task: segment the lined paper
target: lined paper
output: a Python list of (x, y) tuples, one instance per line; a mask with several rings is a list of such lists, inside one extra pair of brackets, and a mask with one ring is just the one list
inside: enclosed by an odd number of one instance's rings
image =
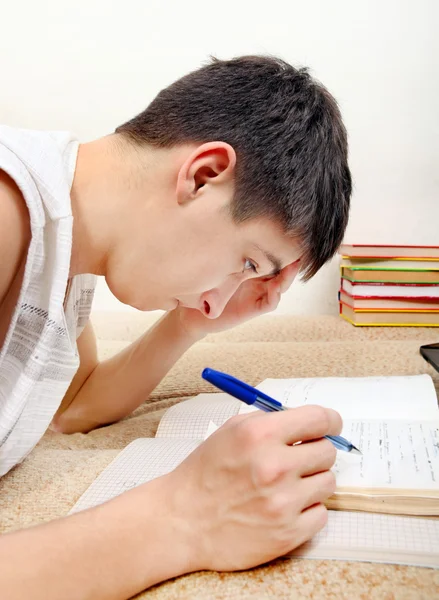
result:
[[(272, 396), (290, 408), (311, 404), (319, 404), (339, 411), (343, 419), (343, 429), (341, 434), (363, 452), (361, 457), (339, 451), (333, 470), (336, 475), (338, 487), (366, 488), (425, 489), (439, 492), (439, 411), (433, 380), (427, 375), (393, 377), (266, 379), (257, 388)], [(243, 404), (238, 413), (244, 414), (258, 409)]]
[[(432, 420), (437, 419), (439, 414), (437, 397), (431, 376), (425, 374), (416, 376), (368, 377), (339, 378), (335, 377), (321, 378), (265, 379), (257, 388), (278, 400), (285, 406), (292, 408), (308, 404), (316, 404), (337, 410), (344, 419), (374, 419), (378, 417), (383, 420), (398, 419)], [(256, 409), (242, 405), (240, 413), (249, 412)]]
[(362, 456), (338, 451), (334, 469), (339, 487), (400, 488), (439, 490), (439, 421), (434, 422), (389, 420), (381, 421), (344, 421), (342, 435), (362, 451)]

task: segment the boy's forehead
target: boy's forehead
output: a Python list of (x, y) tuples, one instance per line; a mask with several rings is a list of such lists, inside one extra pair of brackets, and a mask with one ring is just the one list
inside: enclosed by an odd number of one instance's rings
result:
[(270, 269), (270, 274), (275, 274), (279, 272), (288, 265), (300, 259), (303, 253), (303, 248), (300, 240), (296, 235), (295, 237), (285, 234), (276, 224), (274, 228), (269, 226), (266, 230), (259, 230), (260, 235), (256, 237), (252, 236), (250, 247), (257, 252), (260, 257), (261, 253)]
[[(299, 235), (292, 233), (286, 233), (276, 220), (265, 218), (254, 220), (253, 224), (249, 221), (250, 226), (247, 232), (259, 238), (253, 242), (257, 246), (262, 246), (265, 250), (266, 243), (269, 243), (271, 247), (277, 247), (282, 253), (289, 253), (296, 252), (301, 248), (302, 244)], [(263, 245), (262, 241), (267, 242)]]

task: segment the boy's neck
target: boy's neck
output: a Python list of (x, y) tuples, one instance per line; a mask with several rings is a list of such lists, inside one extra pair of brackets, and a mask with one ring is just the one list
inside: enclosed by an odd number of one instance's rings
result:
[[(73, 220), (73, 241), (71, 261), (70, 277), (81, 273), (91, 273), (99, 275), (106, 275), (108, 262), (113, 248), (123, 240), (123, 235), (128, 235), (130, 214), (135, 208), (135, 199), (141, 197), (144, 202), (151, 202), (155, 196), (154, 181), (156, 181), (154, 153), (148, 150), (132, 148), (117, 135), (111, 135), (88, 143), (80, 144), (71, 194)], [(152, 224), (145, 223), (145, 229)]]

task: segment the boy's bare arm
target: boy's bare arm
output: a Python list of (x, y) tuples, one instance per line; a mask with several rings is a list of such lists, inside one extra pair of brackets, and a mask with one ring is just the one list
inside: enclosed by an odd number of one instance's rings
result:
[(11, 285), (26, 253), (30, 238), (30, 231), (28, 211), (21, 193), (19, 189), (15, 183), (4, 171), (0, 170), (0, 254), (1, 258), (0, 263), (0, 305)]
[(73, 600), (79, 598), (86, 600), (118, 600), (130, 598), (140, 591), (158, 582), (191, 570), (188, 560), (189, 554), (174, 520), (164, 509), (162, 487), (163, 479), (158, 479), (142, 487), (131, 491), (99, 507), (39, 526), (0, 536), (0, 569), (1, 597), (10, 600), (21, 600), (26, 597), (35, 600)]
[(91, 324), (88, 324), (78, 341), (81, 366), (70, 387), (52, 423), (53, 428), (64, 433), (85, 432), (101, 425), (117, 421), (129, 414), (148, 398), (150, 394), (180, 357), (196, 340), (196, 336), (191, 336), (181, 324), (177, 311), (168, 312), (143, 336), (115, 356), (102, 362), (97, 362), (96, 343)]
[(27, 251), (31, 236), (28, 211), (23, 196), (15, 183), (4, 171), (0, 170), (0, 348), (2, 347), (15, 307), (16, 301), (20, 291)]

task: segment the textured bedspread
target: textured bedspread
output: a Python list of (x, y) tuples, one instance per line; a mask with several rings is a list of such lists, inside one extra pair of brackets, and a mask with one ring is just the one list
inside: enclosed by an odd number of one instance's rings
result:
[[(199, 376), (203, 367), (209, 366), (222, 370), (229, 370), (254, 385), (268, 377), (344, 376), (392, 375), (430, 373), (439, 389), (439, 375), (419, 356), (419, 346), (423, 343), (439, 341), (439, 330), (415, 328), (355, 328), (336, 317), (316, 317), (270, 316), (254, 321), (228, 332), (212, 336), (192, 348), (175, 366), (146, 403), (124, 421), (87, 434), (63, 435), (49, 431), (24, 463), (0, 480), (0, 533), (39, 523), (66, 515), (79, 497), (102, 470), (129, 442), (139, 437), (154, 436), (159, 421), (165, 410), (174, 403), (212, 388)], [(253, 599), (257, 598), (368, 599), (426, 599), (439, 598), (439, 572), (420, 568), (349, 562), (300, 560), (289, 561), (281, 560), (246, 572), (221, 574), (206, 572), (191, 574), (155, 587), (137, 596), (148, 600), (189, 599)], [(124, 347), (146, 330), (151, 321), (146, 314), (101, 313), (93, 318), (98, 339), (101, 358), (108, 357)]]

